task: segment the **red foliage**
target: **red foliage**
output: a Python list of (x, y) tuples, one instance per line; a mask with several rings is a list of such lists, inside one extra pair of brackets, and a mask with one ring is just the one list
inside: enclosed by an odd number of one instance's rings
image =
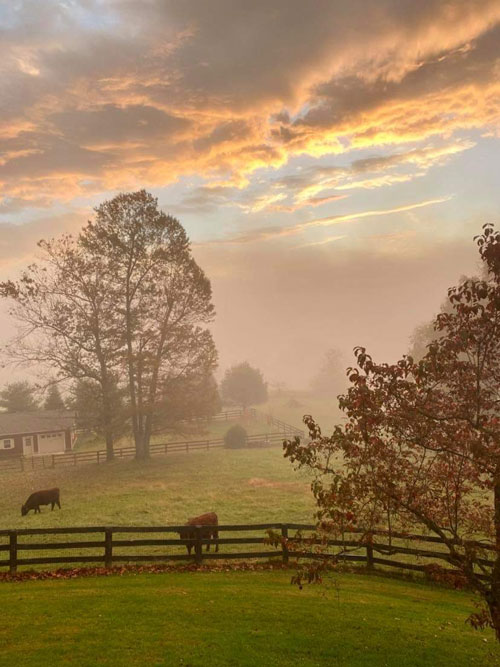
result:
[(488, 274), (487, 279), (469, 279), (448, 291), (452, 311), (438, 315), (434, 324), (436, 338), (421, 361), (417, 363), (408, 355), (394, 364), (376, 363), (363, 347), (354, 348), (357, 366), (347, 370), (351, 385), (346, 394), (339, 397), (339, 403), (346, 416), (346, 424), (336, 427), (330, 436), (324, 436), (311, 416), (304, 417), (312, 442), (301, 442), (298, 438), (285, 442), (285, 455), (300, 466), (311, 468), (315, 473), (312, 489), (318, 505), (317, 520), (328, 523), (333, 532), (341, 534), (358, 525), (370, 530), (376, 528), (425, 531), (439, 537), (446, 547), (448, 562), (460, 572), (464, 581), (482, 595), (488, 606), (492, 623), (500, 635), (500, 233), (486, 224), (476, 241)]
[(0, 582), (20, 582), (36, 580), (68, 579), (101, 576), (117, 576), (147, 574), (181, 573), (190, 572), (219, 572), (242, 571), (256, 571), (288, 569), (280, 562), (253, 563), (249, 562), (237, 562), (225, 563), (221, 562), (208, 565), (199, 565), (192, 563), (181, 565), (170, 565), (164, 564), (139, 566), (135, 565), (123, 565), (110, 568), (100, 567), (63, 568), (55, 570), (45, 571), (24, 571), (13, 574), (7, 573), (0, 573)]

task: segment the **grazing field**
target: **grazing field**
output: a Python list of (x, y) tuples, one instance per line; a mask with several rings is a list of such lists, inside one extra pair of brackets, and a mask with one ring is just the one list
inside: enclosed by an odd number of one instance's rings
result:
[[(290, 521), (311, 522), (314, 505), (307, 477), (302, 473), (297, 473), (283, 455), (280, 445), (268, 448), (237, 450), (220, 449), (155, 457), (148, 462), (139, 464), (133, 460), (119, 461), (110, 464), (88, 465), (2, 474), (0, 490), (0, 528), (12, 528), (91, 525), (159, 525), (184, 523), (187, 518), (209, 511), (217, 511), (220, 523), (249, 523)], [(21, 518), (21, 505), (33, 490), (60, 486), (62, 510), (44, 507), (39, 515), (31, 514)]]
[(307, 430), (302, 420), (305, 414), (310, 414), (320, 425), (325, 434), (329, 434), (335, 425), (341, 423), (345, 417), (338, 407), (338, 402), (334, 396), (329, 398), (316, 396), (312, 393), (303, 391), (287, 392), (282, 393), (274, 392), (270, 394), (268, 402), (257, 407), (264, 413), (272, 415), (305, 431)]
[[(196, 441), (208, 439), (222, 439), (229, 428), (239, 422), (246, 430), (248, 435), (256, 435), (279, 432), (278, 428), (268, 422), (264, 415), (258, 414), (257, 418), (250, 417), (233, 419), (226, 421), (201, 421), (183, 424), (183, 430), (173, 433), (154, 434), (151, 439), (151, 443), (159, 443), (183, 441)], [(93, 435), (79, 435), (74, 447), (74, 451), (105, 450), (105, 444), (101, 437)], [(129, 446), (133, 445), (133, 437), (129, 434), (117, 439), (115, 444), (116, 448)], [(302, 415), (291, 424), (303, 430)]]
[(346, 574), (338, 576), (335, 587), (307, 587), (300, 591), (289, 583), (289, 572), (258, 572), (148, 574), (0, 584), (0, 599), (3, 610), (8, 609), (0, 626), (0, 665), (22, 667), (54, 666), (70, 664), (85, 667), (97, 665), (188, 665), (192, 667), (223, 666), (323, 666), (459, 666), (499, 664), (500, 654), (491, 631), (478, 632), (463, 623), (471, 608), (470, 596), (463, 593), (378, 577)]

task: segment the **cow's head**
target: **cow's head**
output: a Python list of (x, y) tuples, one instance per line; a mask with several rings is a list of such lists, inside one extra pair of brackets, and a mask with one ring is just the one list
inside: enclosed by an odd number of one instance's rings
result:
[(22, 505), (21, 514), (23, 516), (25, 516), (28, 512), (29, 511), (26, 505)]

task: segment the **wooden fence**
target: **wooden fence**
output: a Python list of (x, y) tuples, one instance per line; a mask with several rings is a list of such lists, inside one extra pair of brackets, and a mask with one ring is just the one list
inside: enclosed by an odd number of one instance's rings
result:
[[(198, 564), (208, 560), (281, 559), (285, 564), (298, 558), (329, 558), (362, 564), (371, 569), (377, 566), (428, 573), (430, 562), (446, 563), (449, 572), (456, 572), (449, 565), (448, 555), (444, 549), (432, 549), (427, 545), (445, 546), (437, 537), (396, 533), (389, 534), (384, 531), (373, 531), (369, 538), (361, 531), (353, 531), (344, 539), (322, 541), (312, 538), (309, 543), (321, 545), (321, 552), (303, 551), (304, 532), (316, 530), (314, 525), (294, 523), (266, 523), (268, 524), (220, 525), (218, 540), (204, 538), (202, 526), (193, 527), (196, 536), (191, 540), (173, 536), (186, 526), (157, 526), (137, 527), (115, 526), (60, 528), (32, 528), (0, 531), (0, 567), (8, 568), (14, 574), (18, 567), (43, 565), (92, 564), (108, 568), (118, 563), (167, 563), (171, 561), (186, 561)], [(219, 551), (203, 551), (203, 547), (217, 544), (223, 548)], [(482, 568), (493, 566), (493, 560), (481, 559)], [(325, 546), (339, 548), (336, 554), (323, 552)], [(395, 554), (404, 556), (398, 560), (379, 556)], [(69, 541), (57, 541), (59, 536), (71, 536)], [(192, 547), (191, 556), (183, 549), (188, 545)], [(234, 535), (236, 533), (254, 533), (249, 536)], [(36, 535), (34, 542), (25, 539)], [(404, 546), (410, 543), (424, 546)], [(220, 536), (228, 532), (230, 537)], [(249, 550), (252, 544), (257, 550)]]
[(237, 409), (225, 411), (208, 418), (187, 420), (185, 423), (207, 422), (225, 422), (239, 419), (243, 420), (250, 419), (260, 419), (270, 425), (277, 427), (282, 434), (287, 435), (293, 435), (304, 436), (304, 431), (271, 415), (254, 408), (247, 408), (245, 409)]
[[(65, 466), (74, 466), (87, 463), (104, 463), (106, 459), (106, 450), (88, 450), (79, 452), (70, 452), (32, 457), (14, 457), (0, 461), (0, 471), (12, 471), (23, 472), (32, 470), (47, 469)], [(187, 453), (202, 450), (208, 450), (224, 447), (224, 440), (222, 438), (191, 441), (181, 441), (150, 444), (150, 456), (182, 452)], [(281, 444), (286, 436), (280, 433), (249, 435), (247, 441), (248, 447)], [(134, 458), (136, 451), (134, 446), (114, 448), (115, 459)]]

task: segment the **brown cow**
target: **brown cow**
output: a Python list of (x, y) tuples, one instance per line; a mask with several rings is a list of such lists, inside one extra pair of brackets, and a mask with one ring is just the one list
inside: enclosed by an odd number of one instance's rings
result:
[(51, 504), (52, 511), (56, 503), (60, 510), (61, 506), (60, 501), (60, 493), (59, 488), (53, 488), (51, 489), (38, 491), (31, 494), (24, 505), (22, 507), (22, 516), (25, 516), (30, 510), (34, 510), (35, 513), (40, 513), (40, 505), (46, 505)]
[[(188, 520), (185, 527), (179, 530), (180, 539), (185, 540), (196, 540), (196, 527), (201, 525), (201, 539), (211, 539), (218, 540), (218, 517), (216, 513), (210, 512)], [(192, 543), (186, 545), (189, 555), (194, 544)], [(218, 542), (216, 540), (216, 547), (215, 551), (218, 552), (219, 548)], [(207, 552), (210, 548), (210, 544), (207, 544)]]

